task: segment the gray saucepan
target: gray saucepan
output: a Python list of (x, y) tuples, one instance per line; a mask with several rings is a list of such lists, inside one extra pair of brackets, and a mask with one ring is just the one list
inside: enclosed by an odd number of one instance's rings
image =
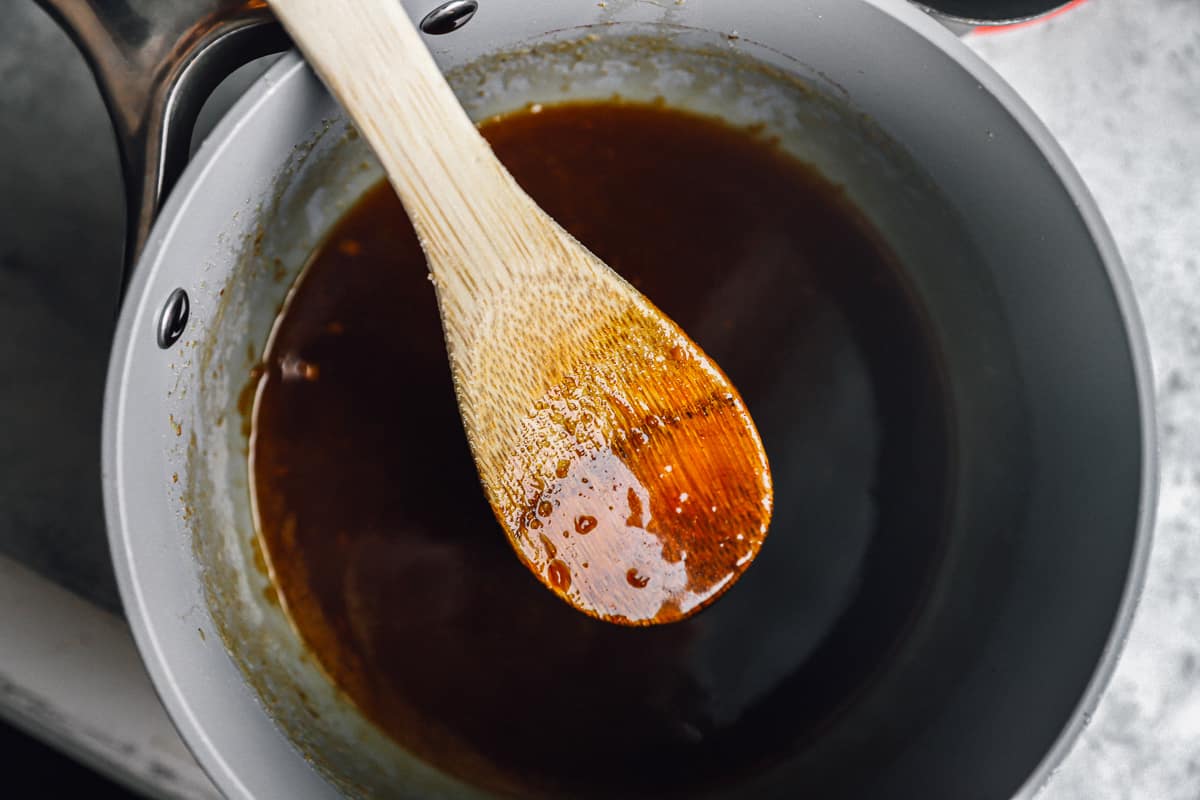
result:
[[(842, 185), (898, 255), (942, 350), (953, 426), (946, 543), (925, 597), (870, 680), (845, 698), (820, 732), (714, 796), (971, 799), (1032, 797), (1084, 725), (1114, 665), (1136, 603), (1148, 550), (1155, 491), (1151, 378), (1147, 350), (1118, 253), (1085, 187), (1044, 127), (1006, 85), (937, 21), (906, 3), (888, 0), (578, 0), (456, 0), (426, 22), (431, 48), (472, 115), (479, 117), (537, 102), (594, 97), (663, 98), (670, 104), (765, 127), (788, 149)], [(254, 568), (254, 528), (238, 399), (288, 288), (321, 236), (381, 174), (372, 157), (298, 54), (286, 53), (252, 86), (185, 167), (179, 135), (228, 61), (287, 46), (260, 3), (225, 1), (98, 4), (43, 1), (86, 49), (115, 116), (131, 198), (130, 241), (135, 259), (114, 343), (104, 410), (103, 481), (113, 558), (129, 622), (161, 698), (201, 764), (228, 797), (475, 797), (483, 790), (418, 760), (372, 727), (323, 677), (278, 606), (263, 599), (268, 579)], [(858, 554), (834, 550), (795, 560), (796, 581), (814, 589), (814, 630), (834, 630), (853, 586), (888, 577), (866, 572)], [(407, 0), (414, 19), (423, 20), (435, 4)], [(1032, 13), (1037, 3), (1015, 3), (1013, 16)], [(112, 25), (115, 6), (130, 24)]]

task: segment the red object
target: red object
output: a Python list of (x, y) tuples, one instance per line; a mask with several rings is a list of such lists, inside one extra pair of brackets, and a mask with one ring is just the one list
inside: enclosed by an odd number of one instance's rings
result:
[(1083, 4), (1087, 0), (1072, 0), (1072, 2), (1050, 13), (1022, 22), (1008, 25), (980, 26), (973, 29), (972, 33), (983, 34), (999, 33), (1023, 28), (1040, 23), (1065, 13)]

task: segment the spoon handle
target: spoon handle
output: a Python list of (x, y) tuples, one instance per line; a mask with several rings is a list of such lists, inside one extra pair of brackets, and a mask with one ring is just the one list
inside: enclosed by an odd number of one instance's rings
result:
[(424, 247), (443, 304), (452, 303), (469, 317), (478, 301), (498, 290), (537, 260), (529, 256), (545, 247), (546, 238), (556, 239), (557, 228), (523, 191), (495, 156), (466, 114), (400, 3), (396, 0), (271, 0), (272, 9), (376, 153), (411, 219)]

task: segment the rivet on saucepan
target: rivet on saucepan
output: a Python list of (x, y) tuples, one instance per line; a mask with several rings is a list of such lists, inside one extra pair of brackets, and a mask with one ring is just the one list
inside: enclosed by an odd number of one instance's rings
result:
[(157, 328), (157, 345), (163, 349), (168, 349), (180, 338), (186, 326), (188, 320), (190, 307), (188, 295), (182, 288), (176, 288), (168, 297), (161, 310)]
[(422, 19), (419, 26), (424, 33), (432, 35), (442, 35), (455, 31), (467, 23), (474, 15), (478, 9), (478, 0), (449, 0), (431, 11)]

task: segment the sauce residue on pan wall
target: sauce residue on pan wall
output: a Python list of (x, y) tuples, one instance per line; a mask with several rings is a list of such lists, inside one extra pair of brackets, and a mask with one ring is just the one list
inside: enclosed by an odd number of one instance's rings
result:
[[(610, 102), (546, 107), (502, 117), (482, 127), (497, 153), (537, 202), (683, 327), (728, 373), (757, 421), (774, 472), (776, 499), (772, 534), (754, 567), (715, 605), (685, 622), (649, 629), (624, 628), (588, 618), (555, 598), (519, 562), (484, 499), (459, 420), (434, 298), (419, 246), (396, 198), (384, 184), (370, 191), (317, 249), (283, 311), (265, 359), (252, 425), (251, 468), (263, 547), (281, 603), (321, 666), (363, 712), (406, 749), (463, 780), (517, 796), (690, 796), (762, 769), (798, 749), (877, 674), (919, 609), (940, 553), (949, 480), (946, 398), (935, 345), (889, 251), (840, 191), (760, 137), (720, 122), (661, 107)], [(571, 514), (557, 526), (585, 537), (590, 520)], [(621, 512), (636, 516), (641, 499), (633, 497)], [(629, 572), (634, 589), (648, 576)]]

